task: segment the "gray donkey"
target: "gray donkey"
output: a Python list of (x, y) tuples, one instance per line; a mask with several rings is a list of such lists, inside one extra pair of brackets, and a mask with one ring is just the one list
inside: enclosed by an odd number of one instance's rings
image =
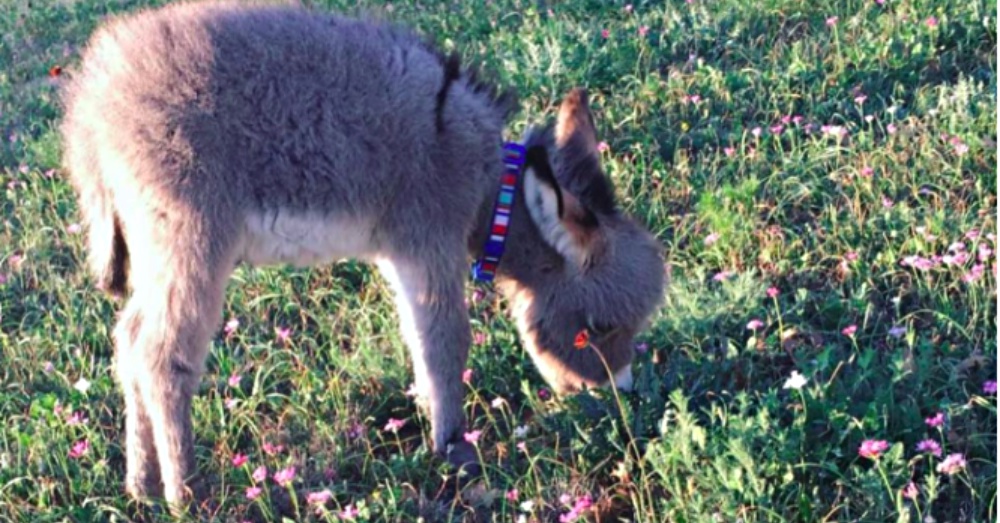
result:
[(136, 497), (163, 495), (172, 504), (193, 497), (186, 483), (194, 472), (191, 408), (211, 339), (221, 320), (225, 286), (237, 263), (310, 265), (348, 257), (375, 262), (394, 290), (402, 331), (411, 353), (417, 389), (430, 416), (434, 451), (456, 465), (476, 467), (474, 450), (461, 439), (465, 426), (462, 377), (471, 338), (463, 291), (470, 258), (479, 259), (480, 277), (496, 276), (496, 284), (508, 301), (525, 347), (548, 383), (560, 394), (615, 383), (624, 389), (631, 385), (632, 340), (661, 301), (665, 277), (661, 249), (650, 233), (622, 214), (600, 165), (594, 124), (584, 91), (572, 90), (561, 104), (556, 126), (530, 132), (522, 147), (504, 148), (501, 131), (514, 105), (506, 95), (476, 79), (474, 73), (404, 29), (286, 6), (187, 2), (106, 22), (94, 35), (64, 90), (64, 157), (88, 230), (89, 262), (98, 286), (117, 296), (133, 290), (113, 332), (117, 377), (125, 394), (127, 492)]

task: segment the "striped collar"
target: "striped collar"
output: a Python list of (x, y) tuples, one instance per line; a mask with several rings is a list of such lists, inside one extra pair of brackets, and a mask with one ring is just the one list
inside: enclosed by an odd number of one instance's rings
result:
[(473, 280), (478, 283), (487, 283), (493, 281), (505, 247), (512, 211), (516, 196), (516, 187), (525, 162), (526, 150), (520, 143), (508, 142), (503, 145), (504, 170), (499, 191), (495, 202), (488, 236), (484, 246), (482, 255), (473, 263), (471, 273)]

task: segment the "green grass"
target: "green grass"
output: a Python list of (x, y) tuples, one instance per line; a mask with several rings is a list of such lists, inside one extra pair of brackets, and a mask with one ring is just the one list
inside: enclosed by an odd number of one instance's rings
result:
[[(487, 467), (486, 477), (458, 492), (423, 444), (430, 428), (405, 393), (412, 375), (385, 284), (374, 271), (355, 262), (309, 270), (239, 270), (231, 284), (224, 319), (239, 319), (239, 328), (214, 340), (201, 393), (195, 402), (198, 466), (209, 492), (197, 520), (334, 520), (346, 506), (358, 508), (358, 521), (555, 521), (586, 495), (594, 502), (580, 517), (604, 521), (922, 521), (996, 521), (997, 401), (982, 385), (996, 378), (996, 170), (996, 3), (975, 0), (802, 1), (798, 0), (636, 2), (631, 13), (620, 3), (576, 0), (539, 8), (535, 2), (498, 0), (487, 3), (427, 1), (415, 7), (396, 3), (390, 14), (490, 68), (521, 93), (522, 111), (510, 129), (511, 137), (547, 115), (570, 86), (587, 86), (608, 151), (602, 155), (625, 207), (649, 225), (666, 246), (673, 278), (664, 305), (641, 340), (649, 349), (636, 361), (637, 393), (549, 399), (494, 295), (474, 301), (469, 314), (483, 342), (473, 348), (466, 406)], [(94, 291), (86, 274), (73, 194), (60, 170), (51, 66), (73, 67), (81, 45), (104, 15), (158, 2), (147, 0), (1, 0), (0, 5), (0, 276), (0, 521), (169, 520), (162, 510), (139, 510), (123, 496), (122, 401), (112, 377), (109, 333), (117, 306)], [(267, 481), (260, 499), (248, 501), (244, 494), (258, 465), (298, 468), (292, 490)], [(858, 456), (863, 440), (885, 440), (891, 446), (877, 461)], [(936, 472), (944, 456), (961, 453), (968, 464), (954, 475)], [(305, 494), (327, 488), (333, 497), (319, 513), (305, 503)], [(970, 259), (947, 258), (924, 268), (958, 241)], [(944, 448), (940, 459), (914, 449), (928, 437)], [(809, 380), (800, 390), (782, 388), (794, 370)], [(390, 417), (408, 421), (396, 435), (382, 430)], [(79, 459), (67, 456), (84, 439), (90, 447)], [(924, 420), (944, 412), (944, 426), (930, 428)], [(250, 457), (241, 469), (229, 463), (237, 451)], [(919, 493), (911, 500), (900, 492), (912, 480)], [(288, 343), (276, 339), (277, 327), (292, 329)], [(275, 456), (263, 452), (267, 442), (285, 445)], [(82, 377), (92, 384), (84, 393), (73, 387)], [(71, 424), (72, 411), (87, 418)]]

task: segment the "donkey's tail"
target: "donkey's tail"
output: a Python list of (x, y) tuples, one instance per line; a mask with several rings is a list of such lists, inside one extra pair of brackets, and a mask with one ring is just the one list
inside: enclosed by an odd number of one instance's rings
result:
[(88, 261), (97, 287), (110, 295), (121, 297), (126, 293), (128, 281), (128, 250), (119, 217), (108, 194), (95, 177), (89, 180), (90, 184), (78, 184), (80, 208), (87, 225), (88, 251)]

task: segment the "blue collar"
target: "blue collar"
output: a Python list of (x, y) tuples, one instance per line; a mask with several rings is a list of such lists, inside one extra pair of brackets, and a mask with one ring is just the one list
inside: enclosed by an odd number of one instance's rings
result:
[(508, 235), (512, 209), (515, 201), (517, 184), (525, 162), (526, 150), (521, 144), (510, 142), (504, 144), (503, 149), (504, 172), (501, 178), (501, 185), (495, 202), (488, 236), (484, 246), (482, 255), (473, 263), (471, 273), (473, 280), (478, 283), (487, 283), (493, 281), (505, 247), (505, 243)]

